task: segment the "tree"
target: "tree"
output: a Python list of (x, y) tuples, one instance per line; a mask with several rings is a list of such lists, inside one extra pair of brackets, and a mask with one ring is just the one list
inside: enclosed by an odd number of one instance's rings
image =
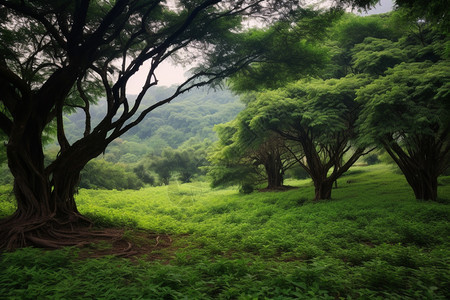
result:
[(260, 182), (260, 171), (259, 167), (252, 164), (248, 157), (242, 155), (242, 150), (233, 143), (234, 137), (238, 129), (236, 125), (236, 121), (232, 121), (214, 126), (214, 130), (217, 132), (218, 140), (213, 146), (208, 155), (208, 160), (211, 164), (208, 168), (208, 175), (211, 180), (211, 186), (213, 187), (238, 185), (243, 192), (252, 192), (255, 184)]
[(134, 169), (133, 167), (133, 171), (136, 175), (143, 183), (153, 185), (155, 184), (155, 178), (148, 173), (144, 165), (142, 164), (138, 164)]
[(209, 158), (211, 165), (209, 168), (209, 175), (212, 180), (211, 185), (214, 187), (222, 186), (239, 185), (241, 191), (252, 191), (255, 186), (265, 181), (267, 182), (267, 189), (279, 189), (283, 187), (284, 175), (287, 170), (292, 166), (294, 161), (293, 157), (286, 148), (285, 141), (275, 133), (270, 135), (264, 134), (251, 130), (248, 123), (252, 117), (248, 110), (244, 109), (233, 121), (215, 127), (220, 139), (215, 145), (215, 149), (210, 154)]
[(370, 79), (366, 76), (358, 76), (350, 75), (340, 79), (301, 81), (288, 85), (286, 88), (273, 91), (262, 92), (256, 101), (249, 106), (253, 109), (253, 116), (250, 125), (253, 130), (262, 132), (272, 130), (287, 140), (298, 143), (301, 147), (301, 151), (297, 153), (291, 150), (291, 154), (295, 157), (297, 162), (307, 171), (313, 181), (315, 188), (315, 200), (330, 199), (333, 183), (356, 162), (358, 158), (367, 153), (366, 148), (357, 146), (354, 142), (357, 138), (357, 133), (355, 129), (355, 124), (361, 108), (355, 101), (357, 89), (366, 84)]
[(175, 168), (176, 167), (174, 159), (174, 150), (169, 147), (162, 151), (161, 156), (157, 156), (151, 155), (150, 160), (149, 168), (155, 172), (158, 176), (160, 184), (167, 185), (170, 183), (170, 179)]
[(293, 155), (287, 150), (286, 141), (276, 134), (268, 136), (263, 142), (259, 144), (257, 148), (251, 151), (251, 155), (257, 164), (262, 165), (265, 171), (267, 183), (267, 189), (278, 189), (283, 188), (284, 178), (286, 171), (292, 167), (295, 161)]
[(326, 43), (330, 50), (329, 51), (331, 58), (329, 63), (323, 71), (322, 78), (339, 78), (351, 74), (358, 73), (362, 70), (355, 70), (354, 62), (355, 58), (353, 57), (355, 53), (354, 47), (362, 43), (369, 38), (376, 40), (380, 39), (384, 40), (388, 43), (393, 43), (401, 36), (401, 26), (393, 26), (393, 18), (389, 14), (377, 15), (363, 17), (350, 14), (344, 14), (341, 19), (337, 21), (335, 25), (330, 28), (329, 38)]
[[(295, 1), (212, 0), (171, 2), (130, 0), (105, 1), (59, 0), (46, 1), (0, 0), (0, 89), (0, 128), (7, 137), (6, 151), (9, 167), (14, 177), (14, 191), (17, 202), (17, 211), (10, 217), (1, 221), (0, 247), (12, 248), (28, 245), (51, 247), (76, 244), (83, 241), (83, 236), (78, 229), (91, 223), (78, 212), (74, 198), (81, 171), (88, 161), (102, 153), (109, 143), (132, 128), (146, 117), (148, 113), (194, 87), (208, 84), (235, 72), (256, 58), (258, 50), (241, 53), (238, 44), (229, 43), (246, 33), (237, 29), (244, 16), (282, 16)], [(191, 76), (170, 95), (151, 105), (143, 103), (145, 93), (158, 82), (155, 71), (162, 62), (174, 57), (188, 61), (201, 60), (201, 68), (194, 69)], [(84, 136), (70, 144), (64, 132), (64, 113), (69, 109), (81, 109), (85, 114)], [(57, 158), (48, 165), (44, 165), (43, 133), (52, 123), (56, 128), (56, 136), (60, 149)], [(126, 92), (127, 85), (147, 60), (150, 64), (147, 78), (142, 84), (142, 90), (134, 100), (128, 98)], [(99, 88), (107, 104), (103, 119), (92, 129), (90, 106), (98, 94)]]
[(137, 175), (133, 172), (126, 170), (125, 165), (121, 164), (113, 164), (104, 160), (97, 159), (89, 162), (82, 171), (79, 185), (80, 188), (95, 189), (115, 189), (119, 190), (130, 189), (138, 189), (143, 187), (143, 183)]
[(416, 199), (437, 200), (437, 178), (450, 166), (450, 104), (448, 100), (450, 96), (450, 65), (448, 61), (442, 61), (435, 63), (426, 61), (420, 62), (402, 63), (387, 71), (385, 75), (358, 91), (358, 100), (365, 106), (360, 118), (361, 128), (361, 133), (366, 143), (374, 143), (382, 146), (397, 164), (414, 192)]
[(157, 174), (158, 174), (161, 184), (168, 185), (173, 175), (178, 173), (178, 179), (184, 183), (190, 182), (194, 176), (199, 175), (201, 172), (200, 168), (204, 166), (206, 162), (206, 149), (202, 147), (207, 147), (207, 141), (206, 143), (195, 145), (192, 147), (181, 147), (178, 149), (173, 149), (168, 147), (163, 150), (160, 156), (152, 155), (148, 157), (148, 168)]
[[(356, 138), (355, 123), (361, 106), (354, 102), (355, 90), (369, 81), (369, 75), (353, 76), (348, 74), (368, 73), (372, 76), (383, 72), (387, 68), (399, 62), (403, 54), (390, 49), (395, 42), (385, 38), (397, 39), (400, 35), (389, 26), (391, 22), (388, 16), (358, 17), (349, 14), (343, 15), (341, 19), (336, 21), (336, 14), (332, 13), (327, 15), (312, 15), (293, 26), (289, 23), (288, 30), (281, 30), (281, 34), (287, 42), (277, 47), (269, 43), (263, 56), (265, 60), (250, 65), (232, 77), (231, 86), (238, 94), (282, 86), (287, 86), (277, 91), (259, 93), (258, 100), (249, 104), (245, 110), (252, 120), (246, 123), (253, 124), (252, 130), (259, 133), (262, 137), (269, 138), (270, 129), (284, 138), (284, 147), (308, 173), (314, 182), (316, 190), (315, 200), (330, 198), (333, 183), (365, 152), (364, 147), (357, 147), (354, 143)], [(384, 54), (364, 60), (365, 56), (358, 57), (365, 49), (366, 43), (368, 48), (386, 48)], [(292, 84), (293, 81), (307, 77), (313, 75), (323, 78), (344, 77), (338, 80), (302, 80)], [(311, 28), (318, 29), (318, 34), (311, 34), (308, 30), (304, 30), (305, 24), (315, 24)], [(289, 53), (298, 53), (300, 64), (289, 62), (296, 62)], [(286, 24), (274, 26), (275, 30), (285, 29)], [(302, 55), (308, 55), (316, 59), (302, 60)], [(262, 70), (261, 74), (271, 74), (263, 80), (258, 70)], [(328, 176), (329, 169), (334, 171)], [(259, 130), (253, 126), (262, 126)], [(361, 46), (352, 52), (362, 42)], [(273, 72), (267, 73), (268, 68)], [(344, 161), (344, 154), (348, 160)], [(297, 149), (292, 148), (293, 143)]]

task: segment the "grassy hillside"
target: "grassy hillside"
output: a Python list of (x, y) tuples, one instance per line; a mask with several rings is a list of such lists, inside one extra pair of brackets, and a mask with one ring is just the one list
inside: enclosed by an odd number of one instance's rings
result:
[[(414, 200), (413, 195), (402, 176), (393, 172), (385, 164), (368, 167), (355, 167), (338, 182), (339, 187), (333, 191), (333, 200), (312, 204), (313, 188), (309, 180), (287, 182), (298, 188), (283, 192), (264, 192), (242, 195), (233, 189), (211, 191), (206, 183), (177, 184), (131, 191), (81, 190), (77, 198), (80, 210), (97, 221), (100, 226), (128, 227), (125, 234), (130, 241), (136, 244), (149, 242), (145, 237), (150, 232), (167, 237), (171, 242), (164, 247), (149, 248), (148, 254), (135, 259), (127, 259), (111, 257), (81, 259), (85, 250), (68, 249), (48, 252), (36, 249), (25, 249), (10, 253), (3, 253), (0, 263), (0, 294), (9, 299), (64, 298), (145, 299), (377, 299), (446, 299), (450, 294), (450, 239), (450, 177), (441, 177), (439, 191), (441, 204)], [(11, 210), (5, 187), (0, 193), (2, 215)]]

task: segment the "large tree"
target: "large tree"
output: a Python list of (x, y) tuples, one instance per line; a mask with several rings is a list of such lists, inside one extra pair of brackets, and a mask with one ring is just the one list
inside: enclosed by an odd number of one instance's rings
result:
[(381, 145), (398, 165), (412, 189), (417, 199), (437, 200), (437, 179), (450, 165), (450, 65), (448, 61), (442, 61), (435, 63), (426, 61), (422, 62), (402, 63), (387, 71), (385, 75), (358, 91), (358, 98), (365, 106), (360, 118), (361, 132), (365, 142)]
[(345, 172), (363, 155), (367, 152), (366, 148), (357, 146), (354, 142), (357, 138), (355, 124), (362, 106), (355, 102), (356, 90), (367, 83), (369, 79), (367, 76), (358, 76), (350, 75), (340, 79), (301, 81), (293, 83), (282, 89), (260, 93), (257, 100), (246, 109), (251, 110), (252, 119), (249, 123), (253, 130), (263, 132), (270, 130), (277, 133), (287, 140), (298, 144), (301, 151), (290, 151), (296, 160), (308, 173), (313, 181), (315, 188), (315, 200), (330, 199), (333, 183)]
[[(369, 75), (343, 77), (349, 74), (382, 72), (387, 68), (398, 62), (398, 52), (386, 50), (386, 54), (371, 58), (370, 65), (355, 55), (362, 53), (365, 48), (354, 50), (355, 46), (371, 38), (388, 47), (394, 42), (384, 38), (394, 38), (398, 36), (388, 25), (390, 20), (388, 16), (359, 17), (347, 14), (336, 22), (336, 14), (316, 15), (312, 14), (295, 24), (290, 30), (280, 30), (278, 23), (274, 28), (281, 31), (280, 35), (285, 36), (283, 46), (266, 45), (265, 60), (253, 63), (231, 78), (231, 87), (239, 93), (255, 91), (282, 86), (286, 87), (277, 91), (259, 93), (256, 101), (247, 101), (253, 97), (242, 97), (248, 104), (242, 116), (247, 115), (246, 123), (254, 127), (258, 124), (262, 129), (252, 128), (255, 136), (261, 135), (257, 141), (269, 140), (274, 131), (285, 140), (282, 144), (308, 173), (313, 180), (316, 188), (315, 200), (331, 198), (332, 184), (365, 152), (364, 147), (358, 147), (353, 143), (356, 137), (355, 124), (361, 106), (354, 101), (356, 89), (369, 82)], [(315, 75), (322, 78), (337, 77), (342, 79), (322, 80), (302, 80), (292, 85), (292, 81), (307, 77), (305, 75)], [(308, 60), (292, 58), (291, 52), (310, 56)], [(316, 29), (316, 33), (310, 36), (307, 29), (312, 27)], [(380, 48), (375, 42), (369, 46)]]
[[(282, 17), (297, 1), (217, 0), (194, 1), (124, 0), (109, 1), (63, 0), (0, 0), (0, 89), (0, 128), (6, 136), (6, 148), (8, 164), (14, 179), (14, 191), (17, 202), (17, 210), (13, 215), (1, 221), (0, 247), (12, 248), (27, 245), (54, 247), (82, 242), (83, 236), (75, 229), (90, 223), (78, 212), (74, 198), (80, 173), (88, 161), (102, 153), (108, 144), (143, 120), (150, 111), (170, 101), (181, 93), (229, 75), (257, 57), (258, 49), (241, 52), (236, 37), (247, 34), (239, 30), (240, 21), (246, 16), (267, 18), (271, 16)], [(172, 58), (191, 62), (198, 60), (202, 66), (195, 69), (189, 78), (170, 95), (152, 104), (142, 102), (146, 92), (158, 82), (155, 72), (162, 62)], [(81, 109), (85, 114), (84, 136), (70, 144), (64, 130), (64, 113), (69, 109)], [(48, 165), (44, 164), (43, 133), (49, 126), (56, 126), (56, 135), (60, 150), (56, 159)], [(149, 63), (147, 78), (142, 83), (142, 90), (133, 101), (127, 97), (127, 87), (145, 62)], [(103, 119), (95, 126), (91, 123), (89, 107), (100, 92), (107, 104)], [(240, 39), (252, 42), (252, 38)]]
[(412, 188), (417, 199), (437, 200), (437, 179), (449, 166), (450, 154), (449, 117), (450, 113), (449, 98), (449, 65), (448, 60), (450, 56), (448, 48), (449, 38), (441, 26), (422, 21), (411, 20), (404, 17), (404, 11), (395, 16), (403, 25), (402, 36), (395, 42), (384, 39), (366, 38), (363, 43), (356, 45), (353, 50), (352, 62), (355, 70), (373, 75), (374, 81), (358, 91), (358, 101), (365, 107), (359, 121), (362, 140), (366, 144), (370, 143), (383, 147), (400, 168)]

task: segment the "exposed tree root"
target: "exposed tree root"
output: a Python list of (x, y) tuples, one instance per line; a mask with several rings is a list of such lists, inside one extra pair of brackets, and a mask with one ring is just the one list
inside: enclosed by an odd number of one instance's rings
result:
[(149, 259), (159, 259), (158, 255), (152, 254), (154, 250), (171, 247), (173, 240), (169, 235), (160, 235), (142, 231), (134, 231), (131, 238), (123, 238), (124, 229), (107, 228), (99, 230), (94, 230), (84, 217), (79, 219), (71, 218), (72, 222), (64, 222), (53, 218), (34, 218), (32, 221), (12, 215), (10, 218), (0, 221), (0, 251), (12, 251), (16, 249), (30, 246), (52, 250), (67, 247), (76, 247), (80, 248), (80, 258), (97, 258), (109, 255), (120, 257), (128, 257), (143, 256)]
[(65, 221), (59, 220), (53, 216), (42, 218), (23, 218), (17, 215), (14, 215), (7, 219), (0, 221), (0, 250), (10, 251), (19, 248), (31, 246), (41, 248), (52, 249), (56, 249), (68, 246), (75, 246), (80, 247), (90, 243), (93, 238), (97, 239), (114, 240), (122, 238), (122, 232), (114, 232), (98, 231), (92, 229), (92, 223), (82, 216), (78, 214), (73, 216)]

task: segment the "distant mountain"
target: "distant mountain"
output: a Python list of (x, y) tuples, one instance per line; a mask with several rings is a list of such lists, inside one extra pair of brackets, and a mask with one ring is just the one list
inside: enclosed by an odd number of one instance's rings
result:
[[(162, 106), (149, 113), (146, 119), (137, 126), (111, 144), (106, 151), (105, 159), (115, 162), (122, 160), (124, 162), (133, 162), (149, 152), (157, 153), (166, 147), (177, 148), (184, 143), (202, 142), (204, 139), (215, 140), (216, 136), (213, 130), (214, 125), (232, 120), (243, 108), (243, 104), (239, 102), (238, 97), (227, 90), (212, 91), (204, 88), (196, 89), (181, 95), (168, 104)], [(65, 128), (69, 141), (73, 142), (83, 135), (85, 117), (83, 112), (80, 111), (67, 116), (65, 120)], [(151, 94), (147, 95), (144, 102), (147, 106), (165, 98), (171, 94), (171, 88), (163, 87), (155, 87)], [(91, 114), (93, 127), (99, 123), (106, 110), (106, 105), (104, 101), (99, 101), (99, 104), (92, 108)], [(129, 94), (128, 98), (132, 100), (137, 96)]]

